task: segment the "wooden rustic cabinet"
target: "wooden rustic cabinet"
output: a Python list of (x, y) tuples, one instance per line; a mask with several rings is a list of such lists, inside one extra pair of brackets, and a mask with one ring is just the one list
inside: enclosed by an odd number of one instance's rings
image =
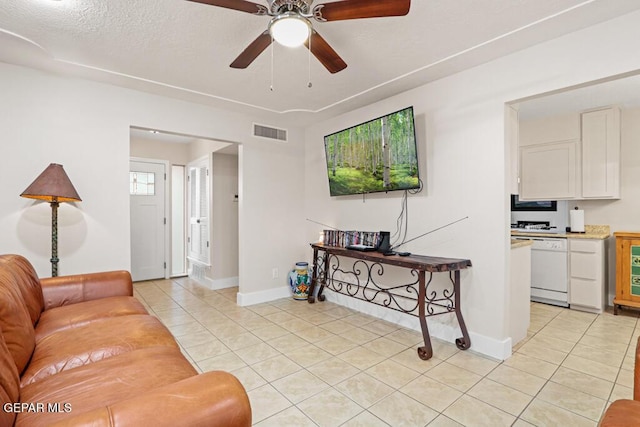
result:
[(616, 232), (614, 234), (616, 241), (616, 295), (613, 301), (615, 315), (618, 310), (621, 306), (626, 306), (636, 308), (640, 308), (640, 232)]

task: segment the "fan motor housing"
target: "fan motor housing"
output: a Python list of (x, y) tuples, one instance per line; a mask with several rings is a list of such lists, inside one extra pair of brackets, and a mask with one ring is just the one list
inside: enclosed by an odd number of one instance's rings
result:
[(302, 14), (307, 14), (309, 11), (309, 7), (313, 0), (271, 0), (270, 3), (271, 13), (276, 15), (287, 11), (294, 11), (298, 12)]

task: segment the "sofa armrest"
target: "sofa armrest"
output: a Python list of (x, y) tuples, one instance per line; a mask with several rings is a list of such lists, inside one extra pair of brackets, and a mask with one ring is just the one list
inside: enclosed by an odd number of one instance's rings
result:
[(128, 400), (118, 402), (112, 405), (84, 413), (72, 418), (66, 419), (52, 425), (59, 427), (63, 426), (122, 427), (151, 425), (158, 427), (188, 426), (193, 427), (203, 426), (214, 427), (250, 427), (252, 422), (251, 408), (245, 389), (232, 374), (221, 371), (213, 371), (202, 374), (162, 387)]
[(639, 337), (636, 346), (635, 360), (634, 371), (634, 394), (633, 396), (635, 401), (640, 401), (640, 339)]
[(620, 399), (610, 404), (599, 423), (598, 427), (637, 427), (640, 423), (640, 402), (633, 400)]
[(44, 300), (44, 310), (56, 307), (92, 300), (114, 296), (133, 296), (133, 287), (130, 273), (126, 271), (113, 271), (109, 272), (105, 272), (53, 277), (40, 279)]

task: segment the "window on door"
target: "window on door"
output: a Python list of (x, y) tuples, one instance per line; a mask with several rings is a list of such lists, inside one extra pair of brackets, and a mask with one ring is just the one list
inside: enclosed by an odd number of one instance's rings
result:
[(154, 173), (138, 171), (130, 171), (130, 195), (155, 195), (155, 175)]

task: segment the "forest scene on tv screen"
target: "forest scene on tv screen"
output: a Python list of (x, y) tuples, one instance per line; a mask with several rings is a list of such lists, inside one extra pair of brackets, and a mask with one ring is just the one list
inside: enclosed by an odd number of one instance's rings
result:
[(330, 191), (331, 196), (420, 188), (414, 125), (413, 108), (408, 108), (344, 130), (325, 137), (325, 148)]

